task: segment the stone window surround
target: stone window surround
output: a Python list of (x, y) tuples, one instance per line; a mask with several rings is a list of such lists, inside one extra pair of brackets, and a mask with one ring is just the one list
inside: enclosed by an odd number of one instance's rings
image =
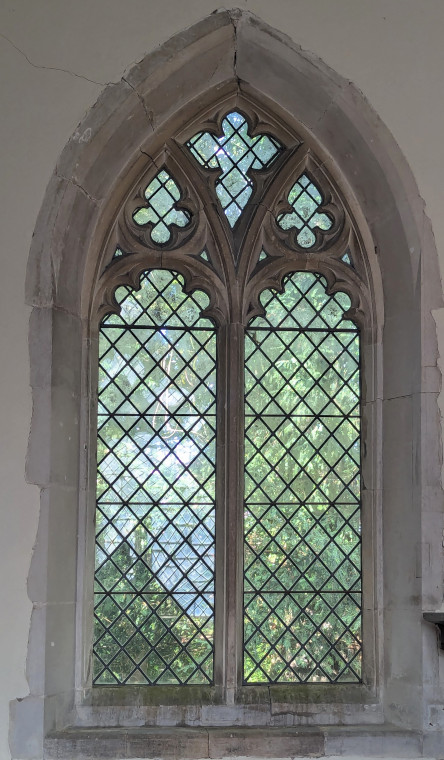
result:
[[(86, 536), (91, 533), (87, 514), (89, 453), (83, 451), (90, 424), (87, 323), (91, 320), (92, 287), (97, 280), (103, 243), (124, 195), (135, 183), (142, 167), (179, 123), (237, 93), (263, 104), (283, 122), (293, 121), (299, 133), (316, 144), (316, 152), (344, 192), (367, 254), (373, 283), (374, 324), (370, 357), (363, 357), (367, 367), (371, 365), (375, 430), (365, 489), (373, 492), (372, 529), (374, 555), (375, 637), (372, 684), (356, 698), (339, 691), (329, 701), (305, 687), (276, 701), (292, 725), (307, 721), (297, 715), (305, 710), (309, 722), (388, 722), (423, 730), (422, 700), (432, 703), (437, 657), (434, 629), (420, 622), (422, 610), (436, 610), (442, 603), (442, 496), (440, 483), (437, 348), (431, 309), (441, 307), (441, 295), (434, 242), (413, 177), (392, 137), (357, 90), (320, 62), (246, 12), (223, 12), (213, 15), (168, 42), (135, 67), (121, 83), (107, 88), (66, 146), (50, 182), (37, 224), (28, 266), (27, 301), (33, 308), (30, 325), (31, 380), (34, 405), (27, 466), (27, 480), (41, 487), (41, 513), (28, 590), (33, 603), (27, 671), (31, 694), (11, 708), (11, 742), (21, 758), (40, 751), (45, 733), (71, 723), (163, 721), (147, 695), (125, 705), (111, 697), (95, 711), (83, 689), (90, 654), (82, 655), (83, 626), (79, 621), (90, 597), (90, 586), (82, 579)], [(185, 719), (188, 707), (178, 705), (176, 718)], [(228, 704), (223, 721), (237, 718)], [(407, 636), (410, 645), (400, 652), (399, 642)], [(416, 556), (416, 572), (411, 573), (410, 556)], [(78, 549), (72, 536), (81, 536)]]
[[(219, 442), (219, 475), (217, 479), (216, 580), (215, 688), (180, 687), (182, 691), (200, 695), (199, 700), (225, 702), (250, 698), (254, 688), (257, 700), (265, 705), (277, 687), (241, 686), (242, 650), (242, 554), (243, 472), (241, 451), (243, 435), (243, 348), (245, 327), (260, 310), (259, 293), (270, 287), (280, 288), (285, 275), (294, 271), (312, 271), (322, 274), (331, 293), (341, 290), (351, 296), (349, 315), (360, 328), (362, 352), (367, 358), (363, 386), (363, 425), (366, 432), (366, 449), (372, 452), (375, 429), (374, 380), (374, 349), (377, 321), (371, 294), (371, 267), (356, 224), (347, 210), (347, 203), (329, 177), (325, 165), (314, 153), (313, 139), (278, 121), (251, 100), (247, 93), (228, 93), (216, 105), (218, 118), (214, 120), (214, 104), (193, 118), (155, 152), (148, 143), (147, 150), (152, 158), (130, 191), (110, 224), (110, 231), (101, 256), (100, 273), (93, 294), (89, 329), (90, 355), (91, 399), (95, 399), (98, 329), (100, 317), (117, 310), (114, 294), (119, 285), (137, 286), (140, 273), (149, 268), (163, 268), (181, 272), (187, 288), (203, 289), (211, 299), (206, 312), (218, 328), (219, 403), (218, 426), (229, 445)], [(219, 135), (225, 114), (239, 109), (257, 134), (271, 133), (286, 148), (269, 170), (254, 175), (255, 186), (250, 200), (232, 233), (215, 198), (215, 172), (202, 170), (184, 148), (190, 135), (200, 132), (202, 123)], [(314, 253), (298, 247), (292, 232), (281, 231), (275, 221), (287, 201), (288, 190), (299, 176), (309, 172), (333, 221), (328, 233), (318, 233)], [(152, 242), (150, 228), (139, 227), (132, 216), (144, 201), (144, 192), (162, 166), (177, 183), (182, 195), (177, 207), (190, 209), (190, 224), (172, 229), (171, 239), (161, 248)], [(363, 520), (363, 555), (364, 579), (363, 596), (364, 640), (363, 682), (373, 696), (378, 681), (377, 652), (372, 632), (377, 626), (374, 581), (374, 557), (379, 550), (369, 516), (374, 510), (374, 490), (367, 482)], [(91, 423), (88, 449), (91, 453), (88, 511), (95, 508), (95, 425)], [(86, 560), (80, 586), (89, 585), (94, 569), (94, 537), (88, 532), (86, 538)], [(122, 699), (122, 686), (94, 687), (93, 702)], [(91, 651), (90, 608), (86, 601), (81, 649), (87, 658)], [(155, 686), (151, 700), (163, 704), (177, 698), (174, 688)], [(333, 687), (348, 699), (362, 698), (362, 688), (344, 684)], [(86, 658), (79, 688), (91, 688), (90, 663)], [(373, 482), (377, 476), (364, 455), (363, 468)], [(353, 268), (342, 262), (340, 257), (349, 249), (354, 264)], [(136, 700), (137, 688), (125, 685), (125, 697)], [(202, 261), (198, 254), (202, 249), (208, 252), (211, 265)], [(269, 254), (265, 263), (257, 264), (262, 248)], [(114, 258), (115, 249), (132, 253)], [(298, 691), (296, 686), (287, 685), (286, 692)], [(91, 408), (91, 420), (96, 418), (97, 408)]]

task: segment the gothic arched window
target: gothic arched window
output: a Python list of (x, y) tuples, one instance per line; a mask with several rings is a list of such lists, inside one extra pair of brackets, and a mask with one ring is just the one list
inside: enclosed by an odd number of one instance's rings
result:
[[(188, 757), (235, 753), (336, 754), (368, 736), (367, 724), (385, 749), (401, 736), (415, 754), (420, 740), (433, 754), (440, 741), (438, 726), (422, 708), (439, 686), (436, 641), (429, 624), (419, 625), (423, 610), (439, 610), (442, 602), (442, 507), (436, 330), (432, 312), (443, 304), (436, 251), (416, 184), (398, 145), (360, 92), (319, 60), (246, 11), (214, 13), (147, 56), (117, 85), (108, 86), (65, 146), (47, 190), (33, 237), (27, 276), (33, 409), (26, 478), (41, 489), (41, 510), (28, 587), (33, 606), (27, 666), (30, 694), (11, 703), (11, 752), (16, 757), (104, 752), (116, 756), (165, 751)], [(244, 731), (247, 726), (265, 726), (270, 732)], [(172, 737), (162, 726), (181, 727)], [(408, 629), (409, 646), (398, 646)]]
[(340, 191), (309, 145), (282, 124), (238, 102), (236, 107), (190, 125), (160, 149), (119, 212), (108, 237), (105, 264), (96, 293), (95, 319), (98, 333), (97, 490), (94, 654), (94, 684), (197, 684), (232, 686), (268, 683), (360, 683), (363, 679), (361, 523), (361, 334), (368, 320), (368, 287), (365, 261), (352, 219)]

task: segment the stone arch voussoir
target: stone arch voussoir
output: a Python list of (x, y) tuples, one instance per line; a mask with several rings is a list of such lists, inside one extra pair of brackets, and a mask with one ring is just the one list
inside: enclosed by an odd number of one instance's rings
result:
[[(15, 757), (38, 756), (46, 733), (67, 723), (73, 706), (82, 656), (76, 649), (76, 608), (84, 592), (77, 587), (77, 561), (82, 562), (82, 541), (77, 548), (76, 537), (84, 529), (81, 505), (87, 497), (82, 447), (88, 416), (80, 414), (82, 400), (88, 400), (88, 379), (85, 360), (88, 301), (97, 273), (100, 250), (117, 207), (147, 161), (146, 144), (157, 147), (170, 135), (171, 127), (239, 90), (260, 102), (263, 98), (276, 115), (297, 124), (317, 141), (320, 157), (349, 190), (348, 201), (366, 248), (376, 252), (373, 275), (375, 309), (380, 315), (380, 377), (375, 379), (375, 398), (384, 421), (380, 452), (386, 464), (381, 482), (375, 486), (383, 495), (381, 522), (386, 603), (385, 622), (391, 640), (385, 658), (385, 687), (380, 697), (381, 714), (392, 722), (422, 729), (419, 692), (424, 681), (435, 677), (432, 671), (425, 675), (421, 655), (420, 608), (438, 608), (442, 599), (441, 524), (437, 516), (442, 506), (440, 483), (440, 444), (437, 400), (439, 377), (424, 374), (424, 368), (436, 366), (437, 352), (432, 310), (443, 305), (435, 246), (415, 180), (396, 142), (358, 89), (317, 59), (246, 11), (219, 11), (168, 41), (136, 66), (117, 84), (108, 86), (73, 134), (62, 153), (49, 183), (37, 223), (27, 271), (26, 300), (33, 308), (30, 326), (30, 350), (33, 411), (26, 477), (41, 488), (41, 517), (28, 590), (34, 605), (29, 644), (28, 669), (30, 696), (13, 706), (11, 735)], [(424, 519), (429, 515), (435, 520), (427, 578), (403, 587), (404, 556), (415, 550)], [(405, 633), (406, 625), (411, 625), (410, 641), (415, 650), (403, 656), (403, 676), (392, 664), (391, 654)], [(47, 644), (56, 629), (62, 642), (57, 652)], [(394, 537), (393, 525), (398, 511), (398, 535)]]

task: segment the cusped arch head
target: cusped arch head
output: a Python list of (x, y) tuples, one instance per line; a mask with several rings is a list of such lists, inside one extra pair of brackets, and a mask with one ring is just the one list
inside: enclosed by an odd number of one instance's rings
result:
[[(56, 305), (85, 318), (101, 252), (117, 208), (165, 141), (198, 114), (223, 110), (224, 102), (232, 104), (238, 93), (255, 101), (284, 123), (297, 125), (300, 132), (314, 136), (319, 156), (335, 179), (350, 190), (348, 200), (368, 248), (377, 247), (386, 292), (393, 278), (407, 297), (415, 292), (423, 224), (423, 206), (413, 178), (398, 146), (359, 91), (320, 61), (246, 11), (218, 11), (172, 39), (135, 66), (119, 84), (108, 86), (66, 145), (47, 190), (37, 225), (28, 265), (27, 302), (33, 305)], [(378, 280), (377, 266), (371, 275)]]
[[(431, 309), (442, 306), (436, 251), (415, 181), (397, 144), (359, 91), (320, 61), (246, 11), (219, 11), (171, 39), (133, 68), (120, 83), (107, 87), (66, 145), (50, 181), (37, 223), (28, 264), (26, 297), (33, 310), (30, 330), (31, 364), (34, 404), (27, 469), (28, 481), (42, 486), (42, 532), (49, 518), (48, 541), (38, 541), (31, 570), (30, 593), (41, 617), (47, 614), (47, 598), (62, 604), (51, 606), (51, 625), (71, 632), (56, 651), (46, 645), (40, 629), (31, 626), (28, 672), (31, 696), (55, 695), (45, 706), (45, 729), (68, 722), (61, 705), (71, 708), (74, 690), (82, 683), (82, 653), (78, 653), (75, 670), (73, 660), (74, 642), (72, 609), (76, 603), (76, 549), (63, 557), (64, 588), (58, 582), (58, 552), (47, 542), (72, 542), (78, 531), (78, 507), (84, 497), (82, 474), (83, 438), (79, 425), (82, 395), (87, 408), (91, 391), (85, 368), (87, 324), (112, 222), (126, 197), (166, 141), (196, 117), (234, 103), (238, 94), (254, 102), (259, 110), (311, 137), (332, 180), (340, 187), (368, 255), (369, 281), (373, 283), (373, 308), (380, 328), (384, 312), (383, 399), (411, 398), (410, 417), (388, 406), (385, 415), (396, 444), (408, 423), (420, 431), (422, 368), (436, 366), (437, 348)], [(423, 450), (415, 447), (410, 427), (401, 443), (404, 468), (386, 467), (384, 478), (392, 477), (389, 510), (403, 509), (401, 501), (414, 498), (422, 505), (421, 487), (439, 482), (439, 432), (435, 393), (428, 408), (428, 468), (425, 476), (417, 462), (424, 461)], [(408, 555), (421, 530), (419, 508), (396, 536), (388, 531), (387, 571), (397, 578), (392, 559), (397, 553)], [(390, 591), (393, 648), (402, 636), (403, 615), (396, 617), (397, 593)], [(393, 699), (387, 689), (387, 704), (400, 703), (399, 710), (388, 706), (385, 714), (402, 723), (403, 707), (395, 685)], [(439, 587), (435, 570), (441, 566), (435, 560), (427, 581), (430, 589)], [(24, 737), (28, 734), (25, 699), (22, 704)], [(415, 598), (413, 588), (398, 598)], [(406, 670), (412, 658), (406, 648)], [(438, 532), (434, 556), (440, 551)], [(377, 348), (381, 335), (372, 335)], [(86, 413), (81, 425), (89, 425)], [(428, 607), (434, 604), (430, 593)]]

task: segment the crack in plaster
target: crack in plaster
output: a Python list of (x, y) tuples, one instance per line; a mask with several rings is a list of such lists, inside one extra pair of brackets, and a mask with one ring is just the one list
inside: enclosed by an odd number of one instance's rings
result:
[[(236, 71), (237, 63), (237, 48), (238, 44), (237, 35), (237, 29), (239, 17), (234, 12), (230, 12), (230, 19), (234, 32), (234, 58), (233, 62), (234, 66), (234, 74), (239, 92), (241, 83)], [(64, 69), (59, 69), (43, 66), (38, 66), (28, 59), (25, 53), (18, 48), (4, 35), (0, 34), (0, 36), (4, 37), (20, 54), (24, 56), (30, 65), (36, 68), (46, 68), (54, 70), (61, 71), (86, 80), (95, 84), (101, 84), (85, 77)], [(152, 113), (148, 112), (146, 104), (143, 98), (134, 86), (133, 86), (123, 77), (123, 81), (131, 87), (135, 92), (137, 97), (140, 101), (152, 129), (153, 130)], [(58, 175), (62, 179), (76, 186), (88, 196), (93, 202), (98, 203), (96, 199), (92, 198), (82, 186), (78, 184), (74, 180)], [(333, 98), (326, 108), (319, 120), (323, 119), (334, 100)], [(146, 154), (155, 165), (154, 159), (147, 153)], [(317, 68), (312, 59), (312, 64)], [(209, 744), (208, 746), (208, 755), (209, 753)], [(142, 154), (145, 151), (141, 150)], [(207, 732), (209, 739), (209, 732)]]
[(142, 154), (148, 157), (156, 169), (159, 170), (160, 168), (159, 166), (153, 157), (146, 151), (142, 149), (140, 149), (141, 154)]
[[(320, 125), (323, 121), (335, 100), (336, 99), (332, 96), (329, 102), (319, 117), (316, 121), (316, 125)], [(324, 161), (321, 166), (324, 166), (326, 162)]]
[(131, 84), (124, 76), (121, 80), (124, 82), (133, 90), (141, 104), (151, 128), (154, 133), (154, 129), (155, 130), (153, 118), (153, 112), (148, 109), (144, 99), (135, 86)]
[(88, 199), (90, 199), (94, 204), (99, 205), (100, 201), (91, 195), (80, 183), (76, 182), (74, 178), (69, 178), (59, 173), (56, 168), (56, 176), (72, 185), (82, 191)]
[[(338, 93), (333, 94), (330, 99), (330, 100), (323, 111), (319, 117), (316, 121), (317, 126), (321, 125), (327, 114), (332, 106), (336, 104), (338, 97)], [(365, 99), (365, 97), (360, 89), (350, 80), (348, 80), (345, 87), (342, 83), (340, 89), (340, 97), (343, 97), (343, 92), (350, 88), (357, 89), (362, 98)], [(321, 65), (316, 66), (315, 61), (310, 57), (310, 62), (320, 71), (322, 71)], [(327, 165), (327, 161), (323, 161), (320, 166), (324, 166)], [(322, 64), (322, 62), (319, 58), (319, 64)], [(308, 54), (309, 51), (304, 51)]]
[(0, 36), (10, 44), (27, 62), (33, 68), (41, 70), (47, 70), (61, 72), (99, 86), (104, 87), (111, 83), (109, 82), (101, 82), (94, 80), (70, 70), (59, 67), (48, 66), (34, 63), (23, 50), (16, 45), (11, 39), (1, 32)]
[(237, 29), (238, 23), (242, 16), (242, 12), (241, 9), (233, 9), (228, 11), (229, 18), (232, 25), (234, 34), (233, 45), (233, 71), (234, 77), (236, 81), (237, 87), (237, 94), (240, 95), (241, 84), (239, 76), (237, 74), (237, 60), (238, 50), (237, 33)]

